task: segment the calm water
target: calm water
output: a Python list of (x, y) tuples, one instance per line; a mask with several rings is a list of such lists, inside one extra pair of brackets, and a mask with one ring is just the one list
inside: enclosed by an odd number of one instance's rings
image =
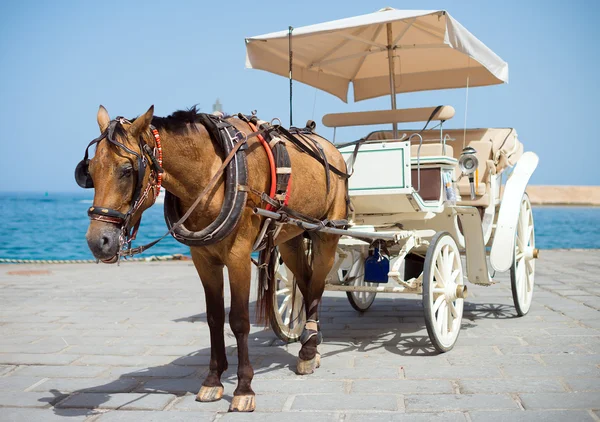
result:
[[(84, 237), (89, 223), (86, 212), (92, 201), (92, 192), (85, 192), (78, 194), (14, 194), (0, 193), (0, 213), (2, 223), (0, 227), (0, 258), (41, 259), (93, 259)], [(600, 208), (558, 207), (539, 207), (534, 209), (537, 246), (542, 249), (569, 248), (600, 248)], [(163, 215), (162, 205), (158, 204), (145, 212), (136, 244), (146, 243), (163, 234), (166, 230)], [(166, 255), (178, 253), (189, 254), (189, 249), (169, 236), (142, 256), (159, 255)]]

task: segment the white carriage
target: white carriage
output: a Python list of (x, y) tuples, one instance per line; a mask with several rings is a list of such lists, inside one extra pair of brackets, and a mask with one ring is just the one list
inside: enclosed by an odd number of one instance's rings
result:
[[(510, 271), (514, 302), (518, 315), (526, 315), (532, 300), (536, 255), (532, 209), (524, 189), (539, 160), (532, 152), (524, 152), (515, 129), (467, 129), (464, 143), (475, 150), (477, 165), (473, 178), (474, 198), (471, 198), (471, 183), (459, 166), (462, 148), (455, 146), (463, 143), (464, 130), (444, 130), (441, 122), (452, 117), (454, 109), (448, 106), (440, 108), (433, 120), (440, 121), (440, 129), (423, 131), (408, 131), (396, 140), (388, 131), (372, 132), (355, 155), (353, 145), (340, 149), (354, 172), (349, 182), (349, 192), (353, 207), (350, 231), (363, 233), (343, 237), (340, 242), (337, 260), (327, 280), (326, 291), (345, 291), (352, 306), (359, 311), (367, 311), (378, 293), (422, 293), (427, 330), (433, 344), (440, 352), (453, 348), (460, 329), (464, 299), (467, 295), (466, 279), (473, 284), (488, 285), (493, 284), (492, 273)], [(304, 326), (300, 292), (296, 293), (296, 315), (291, 315), (291, 283), (286, 269), (283, 265), (278, 272), (281, 288), (277, 299), (279, 312), (272, 320), (275, 332), (286, 341), (296, 341)], [(435, 108), (327, 115), (323, 119), (324, 124), (338, 127), (359, 122), (386, 122), (427, 121)], [(380, 242), (392, 262), (385, 282), (375, 283), (365, 278), (365, 259), (373, 252)], [(466, 257), (466, 272), (462, 268), (461, 255)], [(456, 199), (447, 194), (449, 189), (456, 193)], [(463, 162), (470, 158), (463, 155)]]
[[(450, 351), (458, 337), (467, 290), (464, 280), (485, 286), (494, 283), (492, 273), (510, 271), (514, 302), (518, 315), (525, 315), (530, 308), (534, 284), (536, 250), (532, 209), (525, 188), (539, 160), (533, 152), (525, 152), (515, 130), (510, 128), (462, 129), (444, 129), (444, 122), (455, 116), (453, 107), (443, 106), (396, 110), (396, 93), (425, 90), (498, 84), (507, 81), (508, 67), (504, 62), (444, 11), (404, 11), (385, 9), (376, 13), (307, 27), (285, 32), (247, 39), (247, 65), (287, 76), (285, 51), (294, 43), (295, 63), (289, 63), (289, 72), (299, 73), (296, 79), (345, 99), (348, 83), (353, 82), (355, 101), (391, 93), (392, 110), (331, 114), (323, 116), (323, 125), (334, 128), (392, 123), (393, 131), (376, 131), (367, 136), (357, 149), (355, 144), (339, 148), (353, 173), (349, 180), (349, 193), (353, 209), (348, 230), (326, 229), (331, 232), (342, 234), (334, 267), (328, 276), (326, 291), (346, 291), (352, 307), (362, 312), (370, 307), (378, 293), (422, 293), (426, 326), (433, 345), (440, 352)], [(304, 312), (300, 292), (292, 293), (291, 273), (282, 264), (277, 271), (278, 285), (272, 327), (280, 338), (289, 342), (299, 339), (304, 327)], [(437, 122), (434, 130), (397, 130), (397, 123)], [(395, 68), (395, 61), (401, 62), (402, 70)], [(385, 60), (385, 70), (377, 60)]]

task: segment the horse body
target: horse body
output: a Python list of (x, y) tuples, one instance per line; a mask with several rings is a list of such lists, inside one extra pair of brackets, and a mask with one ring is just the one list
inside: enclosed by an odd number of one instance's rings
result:
[[(254, 411), (254, 393), (251, 387), (253, 371), (248, 358), (249, 310), (252, 247), (260, 231), (263, 218), (254, 214), (253, 207), (262, 207), (261, 198), (254, 192), (268, 192), (271, 181), (267, 156), (260, 142), (254, 137), (247, 140), (248, 197), (239, 222), (232, 233), (219, 242), (211, 245), (190, 248), (193, 261), (205, 291), (211, 346), (210, 370), (197, 397), (199, 401), (213, 401), (222, 398), (223, 386), (220, 379), (227, 366), (224, 337), (225, 307), (223, 296), (223, 269), (227, 266), (231, 291), (229, 322), (238, 344), (238, 384), (229, 410), (236, 411)], [(178, 198), (181, 212), (186, 212), (211, 179), (223, 162), (223, 154), (202, 125), (197, 122), (195, 110), (175, 113), (167, 118), (153, 118), (153, 108), (130, 124), (125, 124), (122, 142), (134, 148), (140, 135), (152, 147), (156, 146), (148, 128), (151, 123), (158, 129), (162, 141), (163, 161), (163, 187)], [(313, 246), (313, 262), (309, 265), (304, 246), (303, 231), (298, 227), (286, 225), (276, 238), (284, 262), (293, 272), (304, 298), (309, 329), (317, 330), (318, 306), (324, 289), (325, 279), (333, 264), (339, 236), (315, 232), (309, 233)], [(313, 218), (333, 220), (346, 219), (346, 180), (330, 171), (330, 186), (327, 192), (325, 166), (289, 143), (287, 147), (292, 167), (291, 191), (288, 206), (295, 211)], [(131, 165), (128, 155), (106, 143), (98, 143), (96, 155), (89, 163), (95, 189), (94, 205), (110, 207), (123, 212), (129, 207), (132, 189), (127, 183), (127, 166)], [(225, 194), (223, 176), (196, 207), (185, 224), (188, 229), (197, 231), (209, 225), (218, 215), (223, 205)], [(119, 229), (113, 224), (92, 219), (87, 235), (90, 248), (96, 257), (109, 261), (118, 241)], [(312, 336), (305, 341), (299, 354), (298, 373), (309, 373), (318, 365), (317, 336)], [(317, 136), (330, 165), (345, 170), (343, 158), (333, 144)], [(247, 123), (235, 117), (228, 120), (244, 135), (253, 132)], [(110, 119), (102, 106), (97, 114), (101, 132), (107, 129)], [(258, 293), (263, 303), (270, 310), (274, 288)], [(133, 219), (140, 219), (142, 211), (153, 204), (147, 199)]]

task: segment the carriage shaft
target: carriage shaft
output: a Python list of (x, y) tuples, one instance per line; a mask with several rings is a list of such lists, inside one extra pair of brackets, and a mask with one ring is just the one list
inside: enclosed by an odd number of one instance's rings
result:
[(385, 285), (373, 286), (362, 286), (342, 285), (338, 285), (326, 284), (325, 290), (330, 291), (360, 292), (387, 293), (407, 293), (418, 294), (422, 293), (422, 289), (420, 286), (416, 288), (410, 288), (402, 286), (389, 286)]
[[(368, 242), (371, 240), (380, 240), (391, 241), (396, 243), (401, 239), (405, 237), (403, 232), (401, 230), (397, 233), (387, 233), (367, 232), (352, 230), (347, 230), (324, 226), (322, 225), (311, 223), (286, 215), (283, 223), (296, 225), (301, 228), (309, 231), (313, 230), (333, 234), (353, 237)], [(254, 208), (254, 213), (261, 216), (273, 219), (275, 221), (279, 221), (284, 218), (281, 214), (269, 211), (259, 208)]]

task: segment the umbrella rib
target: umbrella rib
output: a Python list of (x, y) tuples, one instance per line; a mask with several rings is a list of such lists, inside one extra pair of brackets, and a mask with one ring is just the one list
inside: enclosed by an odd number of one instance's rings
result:
[(369, 40), (356, 36), (348, 34), (340, 34), (342, 35), (339, 35), (348, 40), (355, 41), (379, 48), (383, 48), (386, 47), (385, 45), (378, 43), (373, 40)]
[(363, 52), (347, 56), (332, 59), (321, 61), (323, 62), (316, 62), (311, 65), (311, 67), (320, 66), (324, 64), (328, 64), (332, 63), (361, 57), (379, 53), (386, 50), (388, 48), (382, 48), (380, 49), (370, 50)]
[[(325, 54), (318, 58), (309, 65), (309, 69), (319, 64), (328, 57), (330, 56), (341, 48), (349, 42), (351, 40), (346, 38), (340, 43), (325, 53)], [(352, 35), (356, 36), (362, 34), (369, 27), (364, 27), (360, 28), (352, 34)]]
[(414, 27), (419, 30), (434, 36), (437, 38), (444, 38), (445, 32), (441, 33), (435, 29), (431, 26), (422, 22), (414, 22)]
[[(350, 80), (353, 81), (357, 76), (365, 61), (367, 56), (365, 54), (360, 60)], [(373, 42), (379, 35), (384, 26), (383, 24), (380, 24), (376, 30), (372, 38)], [(365, 52), (369, 52), (369, 48), (366, 49)]]
[(394, 40), (392, 44), (395, 45), (401, 40), (406, 33), (416, 21), (416, 18), (413, 18), (408, 24), (406, 27)]

